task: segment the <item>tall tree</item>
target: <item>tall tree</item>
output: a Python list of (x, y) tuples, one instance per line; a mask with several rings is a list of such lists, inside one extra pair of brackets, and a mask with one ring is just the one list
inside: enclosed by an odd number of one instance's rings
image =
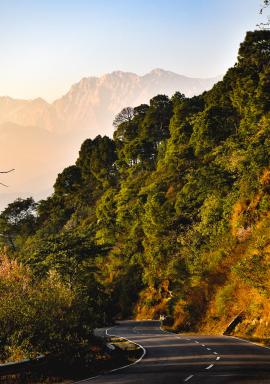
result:
[(113, 122), (113, 126), (117, 128), (119, 125), (125, 122), (131, 122), (132, 119), (134, 114), (134, 109), (131, 107), (127, 107), (123, 109), (122, 109), (120, 113), (117, 114)]

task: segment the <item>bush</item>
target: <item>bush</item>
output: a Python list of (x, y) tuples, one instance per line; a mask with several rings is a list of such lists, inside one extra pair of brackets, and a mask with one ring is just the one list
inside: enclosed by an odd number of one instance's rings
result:
[(233, 301), (234, 298), (235, 286), (230, 284), (222, 288), (218, 293), (216, 297), (216, 304), (217, 312), (219, 316), (224, 315), (226, 315), (228, 310), (229, 310), (229, 303)]
[(5, 255), (1, 255), (0, 268), (0, 328), (1, 352), (2, 360), (17, 360), (22, 358), (33, 357), (40, 354), (50, 354), (59, 357), (68, 356), (72, 359), (76, 356), (85, 357), (88, 352), (87, 360), (91, 359), (89, 352), (89, 344), (92, 334), (91, 319), (85, 319), (85, 307), (79, 300), (75, 290), (70, 288), (67, 284), (63, 283), (55, 271), (50, 271), (45, 279), (39, 280), (34, 280), (30, 269), (9, 258)]

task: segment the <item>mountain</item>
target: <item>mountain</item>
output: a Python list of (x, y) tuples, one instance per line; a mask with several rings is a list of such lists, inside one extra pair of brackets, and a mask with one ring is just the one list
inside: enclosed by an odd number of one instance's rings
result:
[(51, 105), (41, 98), (39, 98), (32, 100), (23, 100), (13, 99), (9, 97), (0, 97), (0, 126), (7, 123), (11, 123), (23, 126), (33, 126), (44, 129), (50, 131), (55, 131), (61, 123), (57, 117), (54, 109)]
[(105, 134), (112, 137), (112, 122), (114, 117), (120, 110), (126, 106), (135, 106), (141, 103), (148, 103), (151, 98), (157, 94), (165, 94), (170, 96), (176, 91), (180, 91), (189, 97), (200, 93), (211, 88), (218, 78), (204, 79), (196, 79), (183, 76), (167, 71), (156, 69), (143, 76), (139, 76), (133, 73), (117, 71), (104, 75), (99, 78), (95, 77), (84, 78), (78, 83), (72, 86), (69, 92), (61, 98), (55, 101), (52, 105), (55, 110), (58, 117), (65, 122), (65, 129), (70, 130), (78, 128), (85, 130), (93, 137), (98, 134)]
[(0, 155), (1, 168), (5, 169), (9, 167), (16, 168), (16, 173), (4, 177), (5, 183), (10, 185), (8, 190), (0, 191), (0, 209), (16, 197), (28, 195), (32, 195), (37, 198), (46, 196), (51, 189), (52, 181), (64, 166), (74, 162), (81, 143), (87, 136), (92, 138), (99, 134), (112, 136), (113, 132), (112, 122), (115, 115), (123, 108), (127, 106), (135, 106), (141, 103), (147, 103), (155, 94), (166, 94), (170, 96), (177, 90), (190, 97), (201, 93), (211, 88), (218, 78), (202, 79), (191, 78), (160, 69), (156, 69), (143, 76), (132, 73), (117, 71), (98, 77), (91, 77), (85, 78), (73, 85), (67, 94), (51, 103), (39, 98), (32, 100), (19, 100), (8, 97), (0, 97), (0, 143), (2, 149)]
[(0, 97), (0, 126), (8, 122), (24, 126), (35, 126), (53, 132), (66, 132), (72, 130), (87, 130), (87, 134), (92, 137), (102, 133), (112, 137), (112, 121), (114, 117), (120, 110), (126, 106), (133, 106), (143, 103), (147, 103), (151, 97), (157, 94), (164, 94), (171, 96), (175, 91), (179, 91), (183, 93), (188, 97), (199, 94), (206, 90), (210, 89), (219, 78), (200, 79), (183, 76), (172, 72), (160, 69), (156, 69), (143, 76), (132, 73), (117, 71), (98, 77), (92, 77), (84, 78), (80, 81), (72, 86), (69, 92), (62, 97), (50, 104), (41, 98), (30, 100), (19, 100), (8, 97)]

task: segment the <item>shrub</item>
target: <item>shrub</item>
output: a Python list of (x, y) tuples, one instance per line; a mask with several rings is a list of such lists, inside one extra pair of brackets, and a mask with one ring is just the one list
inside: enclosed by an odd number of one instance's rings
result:
[(86, 352), (92, 335), (91, 320), (85, 318), (85, 306), (80, 302), (76, 290), (70, 288), (67, 284), (63, 283), (55, 271), (50, 271), (45, 279), (39, 280), (34, 280), (30, 269), (14, 260), (10, 260), (6, 255), (1, 255), (0, 266), (0, 329), (1, 351), (2, 360), (11, 360), (32, 357), (39, 354), (49, 354), (60, 357), (66, 355), (72, 358)]

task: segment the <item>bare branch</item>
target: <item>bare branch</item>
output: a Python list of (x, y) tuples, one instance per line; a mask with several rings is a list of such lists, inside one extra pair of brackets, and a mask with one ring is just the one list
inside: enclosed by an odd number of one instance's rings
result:
[(262, 14), (264, 9), (268, 7), (270, 3), (270, 1), (268, 0), (264, 0), (262, 5), (261, 6), (260, 10), (260, 14)]
[(122, 111), (116, 115), (116, 116), (113, 122), (113, 126), (117, 128), (119, 125), (125, 122), (131, 122), (132, 119), (134, 115), (134, 109), (131, 107), (127, 107), (123, 109), (122, 110)]
[[(11, 170), (4, 171), (0, 171), (1, 174), (6, 174), (11, 172), (15, 170), (16, 169), (9, 169)], [(1, 182), (0, 181), (0, 185), (4, 186), (5, 187), (9, 187), (7, 185)]]
[(0, 171), (0, 173), (4, 174), (9, 173), (15, 170), (16, 169), (11, 169), (7, 171)]

